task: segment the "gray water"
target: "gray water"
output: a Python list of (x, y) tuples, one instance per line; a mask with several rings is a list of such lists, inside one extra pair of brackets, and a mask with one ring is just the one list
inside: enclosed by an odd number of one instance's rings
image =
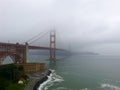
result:
[[(56, 74), (61, 76), (61, 77), (65, 80), (61, 82), (57, 82), (52, 85), (50, 85), (48, 89), (45, 90), (120, 90), (120, 56), (98, 56), (100, 55), (87, 56), (73, 55), (73, 56), (66, 58), (62, 58), (56, 61), (56, 63), (50, 63), (49, 60), (46, 59), (49, 57), (45, 56), (36, 56), (36, 61), (34, 62), (43, 62), (47, 63), (48, 67), (56, 71)], [(42, 59), (43, 57), (44, 59), (44, 60)]]

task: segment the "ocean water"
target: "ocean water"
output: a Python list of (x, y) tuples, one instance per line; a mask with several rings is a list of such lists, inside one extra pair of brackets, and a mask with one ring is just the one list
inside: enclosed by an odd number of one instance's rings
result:
[(38, 90), (120, 90), (120, 56), (104, 56), (94, 55), (90, 56), (73, 55), (69, 57), (66, 58), (58, 57), (59, 59), (55, 62), (57, 63), (50, 62), (47, 58), (49, 57), (47, 56), (43, 56), (33, 55), (30, 58), (32, 63), (33, 62), (43, 62), (47, 63), (48, 69), (50, 69), (52, 70), (52, 74), (48, 77), (49, 79), (41, 85), (40, 86)]

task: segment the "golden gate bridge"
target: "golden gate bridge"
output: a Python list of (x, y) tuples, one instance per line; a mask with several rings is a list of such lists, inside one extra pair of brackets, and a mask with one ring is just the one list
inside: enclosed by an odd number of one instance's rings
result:
[[(29, 44), (37, 40), (37, 39), (31, 42), (30, 41), (34, 39), (34, 38), (38, 36), (38, 35), (34, 37), (26, 42), (24, 43), (26, 44), (12, 43), (6, 43), (0, 42), (0, 66), (8, 55), (12, 60), (14, 64), (15, 62), (16, 64), (19, 63), (21, 64), (29, 62), (28, 61), (28, 55), (29, 49), (36, 50), (49, 50), (50, 60), (55, 61), (56, 59), (56, 50), (63, 50), (65, 49), (60, 49), (56, 47), (56, 34), (55, 30), (52, 31), (50, 31), (50, 36), (48, 37), (50, 37), (49, 41), (50, 39), (49, 47), (41, 46), (29, 45)], [(28, 43), (29, 41), (30, 43)]]

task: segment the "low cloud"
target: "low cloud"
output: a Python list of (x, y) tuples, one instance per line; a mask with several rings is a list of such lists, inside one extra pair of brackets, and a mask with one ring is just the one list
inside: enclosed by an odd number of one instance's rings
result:
[[(119, 45), (120, 41), (119, 39), (120, 37), (119, 32), (120, 34), (120, 25), (119, 27), (120, 21), (120, 7), (119, 5), (120, 1), (118, 0), (66, 0), (22, 0), (18, 1), (14, 0), (8, 1), (10, 0), (1, 0), (0, 3), (0, 37), (0, 41), (3, 42), (7, 42), (8, 40), (12, 42), (24, 42), (26, 41), (38, 33), (45, 31), (51, 30), (51, 29), (55, 28), (58, 33), (60, 34), (57, 39), (58, 39), (59, 46), (66, 48), (67, 48), (70, 44), (73, 51), (81, 52), (82, 51), (88, 51), (95, 52), (103, 54), (119, 54), (120, 56), (120, 49)], [(63, 45), (59, 45), (64, 41)]]

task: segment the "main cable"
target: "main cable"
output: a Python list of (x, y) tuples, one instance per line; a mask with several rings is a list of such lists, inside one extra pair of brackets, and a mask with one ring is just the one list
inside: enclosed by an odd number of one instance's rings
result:
[[(46, 32), (44, 34), (42, 33), (42, 36), (41, 33), (28, 40), (27, 42), (30, 44), (34, 43), (36, 41), (40, 39), (47, 34), (49, 33), (49, 31)], [(40, 36), (41, 35), (41, 36)], [(38, 36), (39, 36), (39, 37)], [(38, 38), (37, 37), (38, 37)], [(36, 38), (36, 39), (35, 38)]]

